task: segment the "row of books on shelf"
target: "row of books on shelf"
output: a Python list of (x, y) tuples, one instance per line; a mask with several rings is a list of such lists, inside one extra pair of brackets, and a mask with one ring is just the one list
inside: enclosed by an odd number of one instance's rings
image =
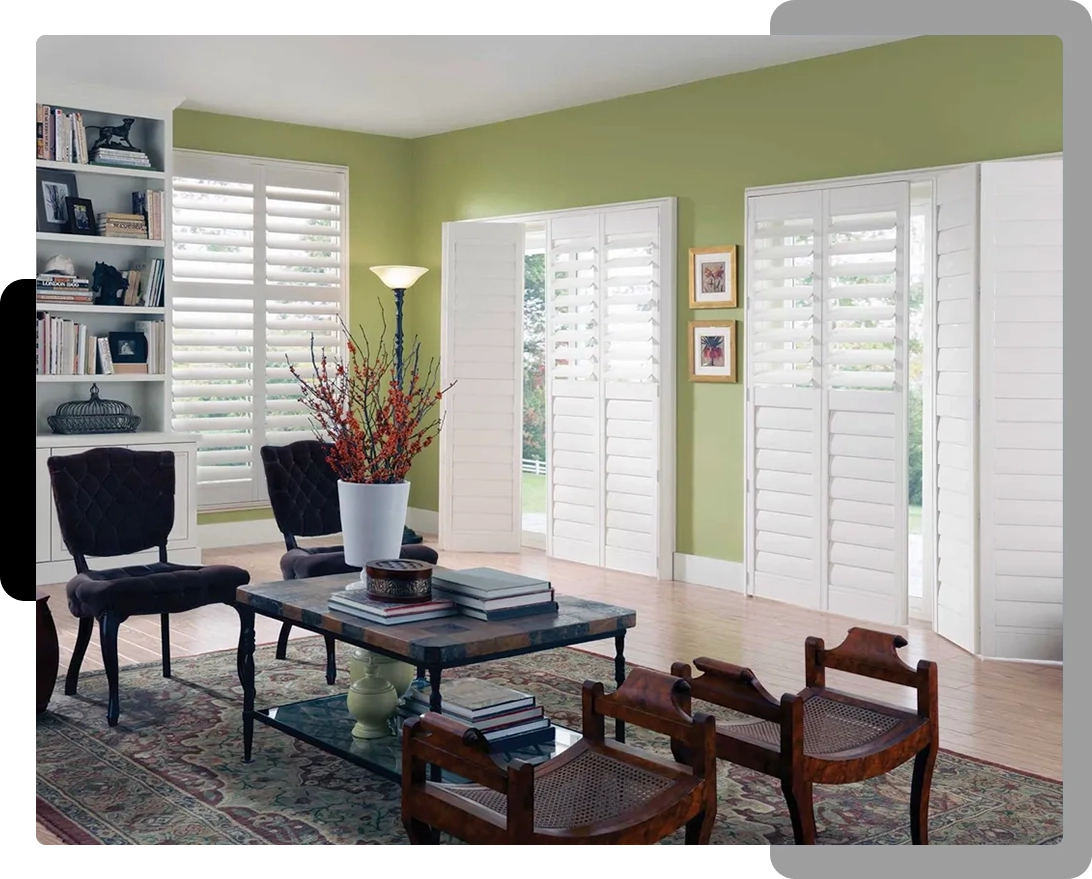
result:
[(89, 148), (85, 125), (81, 112), (69, 112), (62, 109), (39, 103), (36, 107), (36, 156), (40, 160), (77, 164), (92, 164), (136, 168), (151, 168), (151, 161), (146, 153), (138, 149), (129, 149), (106, 145)]
[(163, 240), (163, 215), (164, 195), (161, 190), (145, 190), (131, 193), (131, 204), (133, 215), (145, 220), (145, 237), (154, 240)]
[[(459, 678), (444, 684), (441, 693), (441, 710), (444, 715), (477, 729), (482, 733), (492, 751), (511, 751), (555, 742), (556, 730), (533, 695), (478, 678)], [(399, 710), (403, 717), (418, 716), (429, 711), (430, 689), (428, 685), (411, 687)]]
[(333, 594), (329, 600), (329, 608), (382, 625), (396, 625), (462, 615), (486, 621), (500, 621), (541, 614), (556, 613), (558, 609), (554, 592), (549, 581), (483, 568), (454, 571), (436, 567), (432, 576), (432, 597), (428, 602), (397, 603), (370, 599), (365, 590), (352, 589)]
[[(121, 273), (127, 284), (120, 302), (110, 304), (132, 307), (162, 307), (164, 292), (164, 263), (162, 259), (154, 259), (149, 263), (138, 263)], [(92, 304), (95, 300), (95, 293), (91, 289), (89, 279), (71, 275), (40, 273), (36, 280), (36, 299), (39, 304), (61, 303), (66, 304)]]
[[(49, 375), (163, 374), (165, 367), (165, 325), (163, 321), (136, 321), (132, 332), (111, 332), (104, 335), (91, 331), (87, 324), (62, 318), (45, 312), (36, 312), (36, 375)], [(146, 354), (142, 362), (115, 362), (114, 351), (131, 344), (134, 335), (144, 335)]]

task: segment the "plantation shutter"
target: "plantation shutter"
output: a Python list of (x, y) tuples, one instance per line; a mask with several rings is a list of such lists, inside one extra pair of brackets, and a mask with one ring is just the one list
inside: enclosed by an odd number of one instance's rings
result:
[(198, 433), (197, 474), (199, 505), (206, 506), (242, 503), (255, 499), (260, 476), (254, 463), (255, 414), (263, 411), (261, 382), (256, 380), (256, 364), (262, 360), (262, 337), (254, 328), (255, 301), (261, 297), (256, 275), (256, 202), (260, 200), (260, 170), (255, 163), (180, 152), (176, 157), (172, 199), (172, 279), (172, 426), (175, 431)]
[(821, 311), (822, 207), (820, 192), (750, 197), (748, 206), (746, 371), (747, 474), (746, 483), (747, 521), (746, 561), (749, 592), (757, 596), (817, 608), (821, 606), (820, 586), (825, 563), (822, 541), (824, 506), (822, 452), (821, 344), (817, 335)]
[(981, 653), (993, 657), (1062, 661), (1062, 540), (1063, 536), (1062, 355), (1062, 159), (983, 163), (981, 167), (981, 458), (981, 521), (980, 525)]
[(516, 552), (520, 549), (522, 528), (520, 502), (522, 439), (522, 309), (524, 274), (524, 230), (521, 224), (475, 223), (446, 223), (443, 228), (442, 386), (458, 382), (440, 403), (444, 425), (440, 441), (440, 540), (445, 551)]
[(828, 498), (827, 521), (826, 611), (891, 625), (906, 624), (908, 600), (906, 388), (909, 183), (890, 183), (832, 189), (825, 194), (823, 306), (822, 324), (824, 376), (825, 486)]
[(936, 629), (939, 634), (972, 653), (979, 650), (979, 640), (976, 549), (978, 517), (975, 481), (977, 449), (977, 394), (975, 383), (978, 349), (976, 327), (979, 304), (978, 287), (978, 230), (979, 174), (977, 164), (940, 174), (936, 188), (936, 269), (937, 273), (934, 356), (936, 504)]
[(197, 480), (200, 507), (261, 503), (268, 498), (258, 450), (265, 444), (280, 445), (314, 436), (288, 368), (288, 358), (307, 374), (312, 333), (316, 347), (340, 348), (339, 318), (344, 306), (344, 254), (343, 239), (345, 173), (263, 160), (178, 151), (175, 157), (172, 203), (172, 426), (177, 431), (198, 433)]
[(337, 350), (343, 341), (340, 322), (343, 293), (342, 258), (342, 213), (340, 179), (327, 172), (275, 165), (264, 170), (265, 246), (265, 374), (264, 443), (281, 446), (297, 440), (314, 438), (310, 419), (299, 398), (298, 382), (289, 374), (289, 360), (304, 374), (310, 367), (312, 338), (316, 349)]
[(548, 413), (547, 436), (548, 475), (547, 496), (547, 552), (553, 557), (593, 565), (603, 565), (604, 479), (602, 469), (603, 424), (602, 363), (601, 217), (597, 212), (550, 219), (547, 223), (546, 280), (547, 313), (546, 358)]

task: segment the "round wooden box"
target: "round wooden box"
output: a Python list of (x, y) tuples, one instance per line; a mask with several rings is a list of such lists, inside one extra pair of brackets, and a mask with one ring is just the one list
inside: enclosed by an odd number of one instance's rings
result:
[(401, 603), (425, 602), (431, 599), (431, 577), (434, 566), (427, 562), (405, 559), (369, 561), (365, 566), (367, 593), (369, 597), (377, 600)]

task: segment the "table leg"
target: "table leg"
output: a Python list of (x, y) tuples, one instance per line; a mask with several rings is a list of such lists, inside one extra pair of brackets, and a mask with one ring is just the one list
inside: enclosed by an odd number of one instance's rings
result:
[[(624, 652), (625, 632), (623, 631), (616, 635), (615, 640), (616, 647), (615, 666), (615, 679), (616, 685), (620, 687), (623, 683), (625, 679), (625, 665)], [(625, 729), (624, 722), (620, 719), (616, 718), (615, 725), (615, 737), (618, 742), (625, 743)]]
[(251, 608), (241, 605), (235, 605), (240, 618), (240, 632), (237, 659), (238, 676), (243, 690), (243, 724), (244, 762), (251, 762), (254, 727), (255, 680), (254, 656), (255, 644), (255, 612)]
[[(442, 714), (441, 683), (442, 666), (430, 666), (428, 669), (430, 689), (429, 705), (430, 711), (438, 714)], [(440, 782), (442, 778), (442, 768), (433, 763), (430, 767), (430, 777), (432, 782)]]

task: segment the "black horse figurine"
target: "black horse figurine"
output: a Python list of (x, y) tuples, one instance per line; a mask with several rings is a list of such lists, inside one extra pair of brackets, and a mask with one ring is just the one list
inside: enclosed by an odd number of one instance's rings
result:
[(129, 132), (136, 119), (132, 118), (124, 118), (122, 124), (117, 126), (85, 126), (99, 131), (99, 136), (92, 146), (91, 151), (101, 148), (140, 152), (129, 140)]
[(123, 304), (125, 293), (128, 287), (128, 280), (114, 267), (106, 263), (96, 262), (90, 285), (91, 289), (96, 295), (95, 302), (99, 305), (110, 305), (119, 306)]

